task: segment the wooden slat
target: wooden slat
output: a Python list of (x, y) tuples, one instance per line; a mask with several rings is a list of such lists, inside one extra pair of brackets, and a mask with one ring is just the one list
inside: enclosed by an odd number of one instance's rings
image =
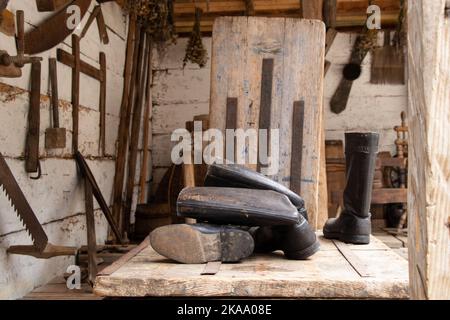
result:
[(292, 135), (291, 167), (291, 181), (290, 186), (291, 190), (297, 193), (297, 194), (301, 194), (302, 161), (303, 145), (303, 134), (305, 118), (305, 108), (304, 101), (295, 101), (293, 106)]
[[(89, 64), (83, 61), (80, 61), (80, 70), (82, 73), (87, 75), (92, 78), (97, 80), (100, 81), (102, 80), (102, 74), (101, 70), (96, 68)], [(58, 61), (62, 63), (71, 68), (74, 68), (75, 64), (74, 63), (74, 56), (69, 53), (61, 49), (57, 49), (57, 57)]]
[[(248, 297), (320, 298), (386, 299), (393, 298), (404, 299), (408, 297), (408, 286), (407, 261), (395, 253), (380, 241), (372, 236), (370, 244), (365, 246), (347, 245), (348, 249), (356, 260), (363, 261), (367, 268), (366, 272), (371, 277), (362, 277), (343, 256), (332, 242), (319, 235), (322, 249), (307, 261), (286, 260), (281, 252), (264, 255), (253, 255), (239, 264), (221, 264), (220, 271), (213, 276), (199, 276), (204, 269), (204, 265), (174, 263), (157, 254), (149, 245), (113, 273), (97, 277), (94, 291), (98, 296), (123, 297), (157, 296), (162, 297)], [(358, 270), (362, 270), (359, 265)]]
[(408, 31), (409, 35), (408, 48), (409, 95), (408, 106), (409, 146), (408, 213), (408, 228), (409, 268), (411, 295), (412, 299), (450, 299), (450, 182), (450, 129), (449, 125), (450, 113), (449, 103), (450, 99), (450, 27), (449, 18), (444, 15), (445, 0), (427, 1), (426, 0), (408, 1)]
[(407, 195), (408, 191), (407, 189), (399, 188), (383, 188), (381, 189), (373, 189), (372, 196), (372, 203), (375, 204), (379, 204), (400, 203), (406, 203), (407, 201)]

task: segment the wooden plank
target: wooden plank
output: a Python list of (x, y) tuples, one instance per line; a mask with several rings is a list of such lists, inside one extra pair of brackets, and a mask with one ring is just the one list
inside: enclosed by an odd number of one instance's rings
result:
[(78, 144), (79, 122), (79, 101), (80, 79), (81, 64), (80, 57), (80, 40), (77, 35), (73, 34), (72, 37), (72, 55), (74, 59), (74, 64), (72, 70), (72, 90), (71, 94), (72, 108), (72, 152), (75, 153), (78, 151)]
[(395, 253), (374, 237), (368, 246), (349, 245), (348, 248), (357, 259), (365, 262), (370, 277), (361, 277), (338, 250), (331, 241), (325, 239), (319, 234), (321, 245), (328, 250), (321, 250), (307, 261), (286, 260), (281, 252), (263, 255), (254, 255), (238, 264), (221, 264), (220, 272), (211, 277), (200, 275), (204, 268), (201, 264), (193, 265), (175, 263), (159, 255), (149, 245), (110, 275), (98, 275), (93, 291), (99, 296), (120, 297), (156, 296), (161, 297), (262, 297), (271, 298), (275, 297), (288, 298), (348, 298), (361, 299), (372, 298), (376, 299), (391, 298), (404, 299), (408, 297), (408, 286), (407, 261)]
[[(324, 70), (325, 31), (322, 23), (298, 19), (241, 17), (224, 17), (216, 19), (215, 30), (213, 37), (210, 118), (211, 128), (226, 129), (226, 98), (231, 97), (238, 97), (237, 127), (245, 130), (259, 128), (261, 93), (261, 68), (263, 59), (273, 59), (273, 79), (270, 128), (279, 130), (280, 137), (279, 156), (280, 154), (279, 170), (270, 177), (288, 187), (291, 179), (291, 152), (293, 107), (294, 101), (305, 100), (305, 115), (304, 144), (302, 167), (303, 176), (301, 182), (302, 195), (305, 199), (308, 211), (312, 216), (317, 215), (320, 143), (317, 138), (320, 134), (320, 123), (323, 89), (323, 75), (316, 73)], [(248, 157), (250, 145), (236, 151), (237, 155)], [(254, 164), (246, 163), (249, 168), (257, 168)]]
[(406, 203), (407, 201), (408, 195), (407, 197), (408, 191), (406, 188), (382, 188), (380, 189), (374, 188), (372, 192), (372, 203), (374, 204), (378, 204), (401, 203)]
[(121, 214), (122, 210), (123, 187), (125, 176), (125, 166), (128, 142), (128, 133), (131, 115), (131, 110), (132, 104), (130, 100), (134, 93), (133, 89), (134, 85), (134, 79), (137, 66), (139, 39), (140, 33), (137, 27), (136, 17), (132, 14), (129, 21), (124, 74), (124, 82), (120, 113), (120, 119), (118, 133), (117, 154), (115, 166), (115, 170), (113, 190), (113, 198), (112, 213), (115, 221), (119, 221), (119, 228), (122, 232), (123, 228), (122, 225), (123, 223)]
[(358, 258), (358, 256), (353, 253), (347, 244), (343, 243), (339, 241), (333, 240), (333, 242), (336, 247), (339, 251), (355, 270), (361, 277), (371, 277), (371, 274), (368, 269), (366, 264)]
[(201, 275), (214, 275), (216, 274), (220, 271), (221, 263), (220, 261), (215, 261), (213, 262), (208, 262), (205, 266), (204, 270), (202, 271)]
[(123, 266), (130, 260), (150, 245), (150, 242), (149, 237), (146, 237), (139, 245), (128, 252), (119, 259), (109, 266), (105, 268), (98, 273), (98, 275), (107, 276), (112, 274)]
[[(90, 77), (99, 81), (102, 81), (102, 71), (85, 62), (81, 60), (80, 61), (80, 72), (89, 76)], [(71, 68), (74, 68), (75, 64), (74, 63), (74, 56), (69, 53), (61, 49), (57, 49), (57, 57), (58, 61), (62, 63)]]
[(99, 100), (100, 122), (99, 124), (100, 128), (99, 143), (100, 155), (104, 157), (106, 154), (106, 98), (107, 82), (106, 57), (104, 52), (100, 52), (99, 57), (100, 65), (100, 69), (102, 81), (100, 81), (100, 96)]
[(138, 151), (138, 143), (142, 119), (142, 111), (144, 102), (147, 67), (149, 62), (148, 58), (150, 45), (150, 35), (145, 33), (144, 28), (142, 28), (140, 37), (142, 46), (140, 46), (139, 51), (140, 51), (137, 70), (136, 85), (138, 88), (135, 97), (131, 122), (130, 144), (128, 162), (128, 171), (126, 187), (126, 192), (123, 222), (124, 230), (129, 234), (131, 233), (130, 226), (130, 222), (135, 182)]
[(409, 95), (408, 104), (409, 146), (408, 211), (408, 228), (409, 268), (411, 295), (412, 299), (450, 299), (450, 226), (449, 222), (450, 202), (449, 182), (450, 166), (450, 129), (448, 123), (450, 116), (449, 102), (450, 98), (450, 55), (450, 27), (449, 18), (444, 15), (445, 0), (428, 1), (418, 0), (408, 2), (408, 31), (409, 35), (408, 48)]

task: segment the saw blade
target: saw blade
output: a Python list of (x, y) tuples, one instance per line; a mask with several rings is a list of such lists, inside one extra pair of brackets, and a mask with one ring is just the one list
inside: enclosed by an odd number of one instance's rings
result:
[(44, 250), (48, 242), (47, 236), (36, 216), (25, 197), (13, 175), (2, 154), (0, 152), (0, 184), (11, 204), (11, 205), (16, 212), (32, 239), (35, 247), (39, 250)]

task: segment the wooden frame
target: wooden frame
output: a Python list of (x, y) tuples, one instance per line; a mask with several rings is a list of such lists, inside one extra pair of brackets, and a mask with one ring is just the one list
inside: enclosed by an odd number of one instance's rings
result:
[(408, 46), (409, 98), (408, 111), (410, 143), (409, 159), (408, 214), (408, 232), (410, 295), (412, 299), (450, 299), (450, 180), (450, 130), (449, 126), (450, 110), (450, 56), (450, 18), (446, 13), (450, 5), (450, 1), (442, 0), (429, 1), (423, 0), (408, 1)]

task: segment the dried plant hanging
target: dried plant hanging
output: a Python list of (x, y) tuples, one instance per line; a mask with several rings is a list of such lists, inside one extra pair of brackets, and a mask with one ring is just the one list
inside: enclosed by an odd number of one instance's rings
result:
[(202, 11), (200, 8), (195, 8), (195, 20), (194, 27), (187, 45), (186, 52), (183, 62), (183, 67), (185, 67), (188, 62), (198, 64), (201, 68), (205, 66), (208, 60), (207, 50), (204, 47), (202, 40), (200, 26)]
[(158, 44), (163, 44), (171, 41), (175, 41), (176, 37), (173, 14), (173, 0), (125, 0), (123, 7), (129, 14), (135, 14), (138, 18), (138, 23), (147, 29), (147, 31), (151, 34), (152, 40)]

